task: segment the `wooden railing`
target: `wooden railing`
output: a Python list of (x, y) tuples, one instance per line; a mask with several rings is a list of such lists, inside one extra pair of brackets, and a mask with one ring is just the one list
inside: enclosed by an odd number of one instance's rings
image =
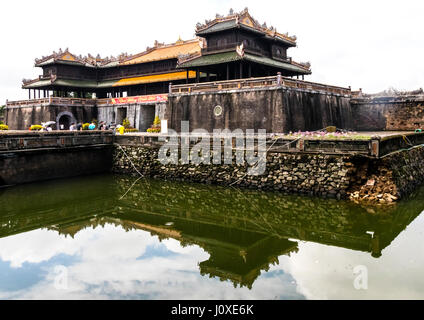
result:
[(170, 93), (184, 93), (197, 92), (214, 91), (229, 90), (244, 89), (264, 87), (279, 87), (277, 86), (309, 90), (344, 95), (351, 95), (351, 89), (342, 87), (333, 86), (289, 78), (276, 76), (272, 76), (270, 77), (252, 78), (210, 82), (179, 85), (172, 85), (170, 88)]
[[(200, 92), (219, 91), (243, 89), (261, 88), (272, 87), (282, 87), (316, 91), (327, 93), (352, 96), (352, 92), (350, 88), (346, 88), (299, 80), (278, 76), (252, 78), (210, 82), (186, 84), (182, 85), (169, 85), (169, 94)], [(37, 99), (14, 101), (5, 101), (8, 107), (15, 107), (38, 104), (55, 105), (85, 105), (89, 106), (115, 104), (126, 103), (132, 103), (124, 100), (138, 98), (137, 103), (146, 102), (164, 102), (168, 99), (154, 99), (155, 97), (167, 95), (165, 94), (139, 96), (124, 98), (115, 98), (95, 99), (73, 98), (53, 97)]]
[(48, 97), (50, 98), (31, 99), (27, 100), (11, 101), (6, 101), (6, 105), (9, 107), (14, 106), (21, 106), (38, 104), (42, 104), (65, 105), (87, 105), (92, 106), (96, 105), (96, 99), (73, 98), (57, 97)]

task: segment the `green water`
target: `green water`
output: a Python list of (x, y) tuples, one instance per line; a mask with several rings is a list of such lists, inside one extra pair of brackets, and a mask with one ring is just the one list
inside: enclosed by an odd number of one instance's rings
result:
[(133, 185), (135, 178), (109, 175), (101, 175), (18, 186), (0, 190), (0, 299), (87, 299), (356, 299), (424, 299), (424, 215), (419, 215), (424, 209), (424, 188), (420, 189), (408, 199), (389, 209), (367, 208), (344, 201), (331, 200), (234, 189), (203, 185), (147, 180), (139, 180)]

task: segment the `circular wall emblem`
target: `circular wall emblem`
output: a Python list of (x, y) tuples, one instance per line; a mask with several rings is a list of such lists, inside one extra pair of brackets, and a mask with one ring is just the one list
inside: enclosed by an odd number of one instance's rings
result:
[(219, 116), (222, 115), (223, 108), (219, 105), (218, 105), (216, 106), (215, 106), (214, 110), (214, 114), (215, 116)]

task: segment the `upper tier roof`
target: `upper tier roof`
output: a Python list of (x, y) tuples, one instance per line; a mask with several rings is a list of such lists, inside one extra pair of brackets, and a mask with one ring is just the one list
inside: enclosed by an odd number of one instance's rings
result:
[(51, 64), (56, 63), (78, 65), (89, 67), (105, 67), (118, 65), (120, 61), (126, 58), (128, 55), (124, 53), (120, 55), (116, 58), (114, 57), (110, 57), (102, 58), (98, 55), (95, 57), (89, 54), (84, 57), (75, 55), (69, 52), (68, 48), (63, 51), (59, 48), (59, 52), (53, 52), (53, 54), (44, 57), (44, 56), (40, 59), (35, 59), (35, 66), (40, 67)]
[(134, 64), (170, 59), (177, 59), (179, 56), (184, 55), (199, 54), (203, 45), (203, 39), (196, 39), (184, 41), (180, 39), (176, 42), (168, 45), (159, 44), (156, 42), (154, 47), (150, 48), (143, 52), (135, 55), (130, 56), (119, 64), (124, 65)]
[(250, 15), (247, 8), (239, 13), (234, 13), (231, 9), (229, 15), (225, 16), (216, 15), (216, 19), (209, 21), (208, 20), (203, 24), (198, 23), (196, 26), (196, 35), (201, 36), (235, 28), (241, 28), (261, 34), (265, 38), (282, 42), (289, 46), (296, 46), (296, 36), (288, 36), (288, 34), (278, 33), (274, 27), (267, 28), (266, 23), (262, 25)]
[(77, 65), (96, 68), (94, 67), (102, 68), (113, 67), (123, 65), (129, 65), (169, 59), (176, 59), (180, 56), (187, 55), (199, 54), (204, 44), (204, 40), (199, 38), (185, 41), (179, 39), (175, 43), (169, 44), (161, 44), (156, 41), (154, 46), (151, 48), (147, 47), (146, 51), (133, 55), (122, 54), (117, 57), (110, 57), (102, 58), (98, 55), (95, 57), (89, 54), (85, 57), (75, 55), (70, 53), (68, 49), (64, 51), (60, 50), (40, 59), (35, 59), (35, 67), (41, 67), (55, 63)]

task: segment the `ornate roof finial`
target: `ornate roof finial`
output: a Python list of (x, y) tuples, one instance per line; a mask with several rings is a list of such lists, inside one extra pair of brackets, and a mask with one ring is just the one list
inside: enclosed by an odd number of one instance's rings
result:
[(233, 15), (234, 14), (234, 10), (231, 8), (230, 7), (229, 14), (229, 15)]

